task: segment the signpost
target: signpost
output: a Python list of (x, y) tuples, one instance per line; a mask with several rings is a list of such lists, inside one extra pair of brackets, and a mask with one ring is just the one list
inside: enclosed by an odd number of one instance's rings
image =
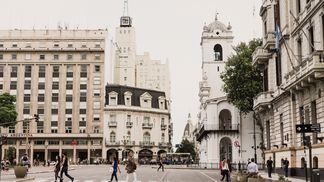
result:
[[(309, 149), (309, 159), (310, 177), (310, 181), (312, 182), (312, 146), (309, 136), (308, 139), (305, 135), (305, 133), (319, 133), (321, 132), (321, 128), (319, 123), (315, 124), (307, 124), (301, 123), (303, 124), (297, 124), (296, 127), (296, 133), (302, 133), (303, 139), (304, 150), (305, 150), (307, 146)], [(307, 165), (305, 162), (305, 170), (306, 182), (308, 181), (307, 170)], [(313, 140), (317, 140), (317, 138), (313, 138)]]

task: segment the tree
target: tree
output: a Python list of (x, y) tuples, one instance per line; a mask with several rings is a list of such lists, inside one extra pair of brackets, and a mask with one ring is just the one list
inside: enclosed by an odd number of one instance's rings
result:
[(7, 93), (2, 93), (4, 94), (0, 94), (0, 126), (6, 127), (15, 125), (14, 121), (15, 123), (18, 114), (16, 111), (15, 107), (16, 97)]
[(253, 111), (253, 99), (256, 95), (262, 91), (262, 77), (260, 72), (257, 68), (252, 66), (252, 54), (258, 46), (262, 45), (262, 41), (259, 39), (253, 39), (247, 44), (243, 42), (234, 48), (235, 54), (229, 57), (225, 68), (225, 72), (221, 74), (221, 78), (224, 83), (224, 90), (227, 94), (227, 98), (229, 102), (236, 106), (241, 112), (246, 113)]
[(9, 160), (12, 165), (13, 163), (13, 161), (16, 157), (16, 151), (15, 147), (10, 146), (7, 151), (5, 157), (5, 158)]
[(184, 139), (184, 141), (183, 139), (179, 148), (177, 148), (176, 153), (190, 153), (191, 156), (193, 160), (195, 160), (196, 154), (194, 143), (191, 142), (186, 139)]

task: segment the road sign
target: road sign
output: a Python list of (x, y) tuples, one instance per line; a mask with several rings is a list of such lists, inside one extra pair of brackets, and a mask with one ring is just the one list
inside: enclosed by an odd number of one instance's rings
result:
[(320, 124), (297, 124), (296, 127), (296, 133), (319, 133), (321, 130)]
[(240, 147), (240, 145), (239, 141), (235, 141), (234, 144), (235, 147)]

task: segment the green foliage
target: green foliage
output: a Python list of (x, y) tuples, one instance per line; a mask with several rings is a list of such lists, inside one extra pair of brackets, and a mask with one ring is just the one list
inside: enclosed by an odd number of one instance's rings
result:
[(235, 54), (229, 57), (225, 67), (225, 71), (221, 74), (221, 78), (224, 83), (224, 90), (227, 94), (227, 98), (229, 102), (236, 106), (238, 109), (244, 113), (247, 113), (253, 110), (253, 99), (256, 95), (262, 91), (262, 79), (261, 72), (256, 68), (252, 66), (252, 54), (258, 46), (262, 45), (262, 41), (259, 39), (253, 39), (247, 44), (243, 42), (238, 45), (234, 48)]
[(195, 160), (196, 154), (194, 143), (190, 142), (186, 139), (185, 139), (181, 141), (182, 146), (178, 148), (177, 147), (176, 153), (190, 153), (193, 160)]
[(9, 160), (12, 165), (13, 161), (16, 157), (16, 151), (15, 147), (10, 146), (7, 151), (5, 157), (5, 158)]
[(16, 97), (7, 93), (2, 93), (4, 94), (0, 94), (0, 125), (6, 127), (11, 126), (16, 124), (12, 123), (14, 124), (3, 124), (5, 123), (17, 121), (16, 120), (18, 114), (16, 111), (15, 107)]

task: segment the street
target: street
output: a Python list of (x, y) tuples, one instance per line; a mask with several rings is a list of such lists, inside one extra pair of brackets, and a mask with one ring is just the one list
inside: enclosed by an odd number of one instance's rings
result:
[[(157, 172), (157, 170), (151, 166), (139, 166), (136, 172), (138, 182), (174, 182), (213, 182), (220, 181), (219, 175), (219, 171), (211, 170), (201, 170), (179, 169), (167, 169), (163, 172), (161, 171)], [(91, 165), (87, 166), (73, 166), (74, 170), (69, 171), (69, 174), (75, 178), (75, 182), (106, 182), (110, 180), (109, 166), (105, 165), (99, 165), (97, 166)], [(41, 182), (50, 182), (54, 181), (54, 173), (48, 172), (47, 173), (29, 174), (28, 177), (35, 177), (34, 181)], [(126, 177), (124, 166), (120, 166), (121, 170), (121, 174), (118, 174), (119, 181), (125, 181)], [(13, 175), (6, 175), (1, 177), (1, 181), (8, 182), (13, 180)], [(65, 182), (71, 181), (66, 177), (63, 178)], [(128, 181), (133, 181), (133, 177), (132, 175)]]

